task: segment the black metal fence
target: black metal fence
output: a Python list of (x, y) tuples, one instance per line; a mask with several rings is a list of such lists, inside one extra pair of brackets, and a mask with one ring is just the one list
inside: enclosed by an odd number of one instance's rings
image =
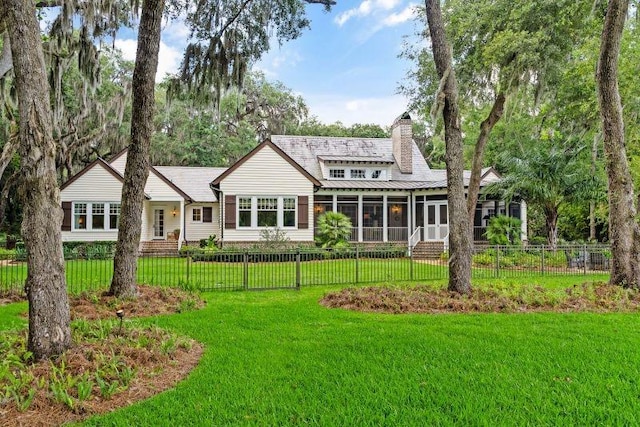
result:
[[(304, 250), (241, 250), (229, 251), (201, 249), (170, 256), (141, 256), (138, 261), (138, 282), (151, 285), (174, 286), (207, 291), (216, 290), (242, 290), (288, 288), (329, 284), (381, 283), (443, 279), (448, 278), (448, 253), (443, 253), (437, 258), (421, 259), (408, 255), (406, 248), (365, 249), (359, 248), (335, 250), (308, 249)], [(473, 278), (507, 278), (564, 275), (584, 275), (594, 273), (608, 274), (611, 252), (607, 246), (572, 245), (553, 248), (538, 246), (517, 247), (489, 246), (476, 247), (473, 256)], [(113, 268), (113, 251), (88, 251), (82, 254), (72, 253), (65, 262), (67, 283), (70, 293), (107, 289), (111, 280)], [(0, 256), (0, 293), (22, 290), (27, 273), (24, 254), (7, 251)]]

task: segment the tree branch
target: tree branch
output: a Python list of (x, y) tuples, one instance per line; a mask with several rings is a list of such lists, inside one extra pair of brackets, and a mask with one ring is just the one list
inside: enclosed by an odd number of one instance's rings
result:
[(19, 138), (17, 138), (17, 135), (14, 135), (8, 139), (3, 148), (2, 153), (0, 156), (0, 177), (3, 175), (6, 168), (16, 152), (19, 147)]
[(471, 226), (473, 226), (473, 221), (480, 188), (481, 178), (481, 172), (484, 155), (484, 150), (489, 138), (491, 132), (496, 123), (499, 121), (503, 114), (506, 97), (504, 91), (500, 91), (495, 99), (491, 110), (488, 116), (481, 124), (480, 129), (480, 133), (477, 139), (475, 146), (470, 179), (468, 187), (467, 208)]
[(0, 78), (4, 77), (13, 67), (13, 63), (10, 43), (8, 35), (5, 35), (3, 39), (3, 46), (2, 53), (0, 57)]

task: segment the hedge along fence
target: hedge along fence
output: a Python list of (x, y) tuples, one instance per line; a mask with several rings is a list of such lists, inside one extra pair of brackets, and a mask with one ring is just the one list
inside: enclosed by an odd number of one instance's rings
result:
[[(222, 250), (209, 248), (184, 250), (177, 256), (151, 256), (138, 258), (138, 283), (165, 286), (178, 286), (190, 289), (209, 290), (240, 290), (286, 288), (330, 284), (381, 283), (443, 279), (448, 278), (448, 261), (446, 252), (438, 259), (422, 260), (408, 256), (406, 249), (399, 247), (386, 247), (366, 250), (358, 247), (340, 250), (313, 249), (268, 250)], [(505, 278), (547, 275), (583, 275), (596, 272), (606, 274), (609, 269), (610, 250), (605, 246), (572, 245), (553, 249), (539, 246), (517, 247), (496, 246), (475, 248), (473, 259), (472, 278)], [(113, 248), (88, 249), (81, 250), (65, 250), (67, 283), (70, 293), (108, 289), (113, 271)], [(0, 255), (0, 292), (21, 291), (28, 269), (23, 254), (7, 251)]]

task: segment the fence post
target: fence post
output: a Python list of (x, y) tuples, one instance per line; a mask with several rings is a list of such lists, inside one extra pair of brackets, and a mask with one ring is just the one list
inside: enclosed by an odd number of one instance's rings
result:
[(300, 291), (301, 283), (301, 255), (299, 247), (296, 254), (296, 289)]
[(413, 251), (410, 251), (410, 280), (413, 281), (414, 279), (414, 270), (413, 255)]
[[(186, 253), (187, 257), (187, 284), (188, 286), (190, 282), (189, 279), (191, 271), (191, 255), (193, 255), (190, 250)], [(200, 290), (202, 290), (201, 288)]]
[(587, 264), (589, 257), (587, 252), (587, 248), (586, 244), (583, 244), (583, 258), (584, 256), (583, 263), (583, 270), (585, 276), (587, 273)]
[(543, 245), (541, 248), (541, 275), (544, 275), (545, 271), (545, 262), (546, 246)]
[(248, 252), (249, 251), (245, 250), (243, 256), (243, 286), (246, 291), (248, 288)]
[(355, 260), (355, 284), (359, 283), (359, 247), (360, 246), (356, 245)]
[(495, 248), (495, 277), (498, 278), (499, 278), (499, 250), (500, 246), (496, 245)]

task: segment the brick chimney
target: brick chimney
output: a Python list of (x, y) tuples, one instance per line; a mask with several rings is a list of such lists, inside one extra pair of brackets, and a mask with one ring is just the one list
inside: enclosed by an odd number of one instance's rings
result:
[(412, 166), (413, 162), (412, 151), (413, 146), (412, 129), (412, 121), (410, 115), (405, 112), (395, 120), (391, 128), (392, 144), (393, 155), (399, 167), (401, 173), (406, 174), (412, 173)]

